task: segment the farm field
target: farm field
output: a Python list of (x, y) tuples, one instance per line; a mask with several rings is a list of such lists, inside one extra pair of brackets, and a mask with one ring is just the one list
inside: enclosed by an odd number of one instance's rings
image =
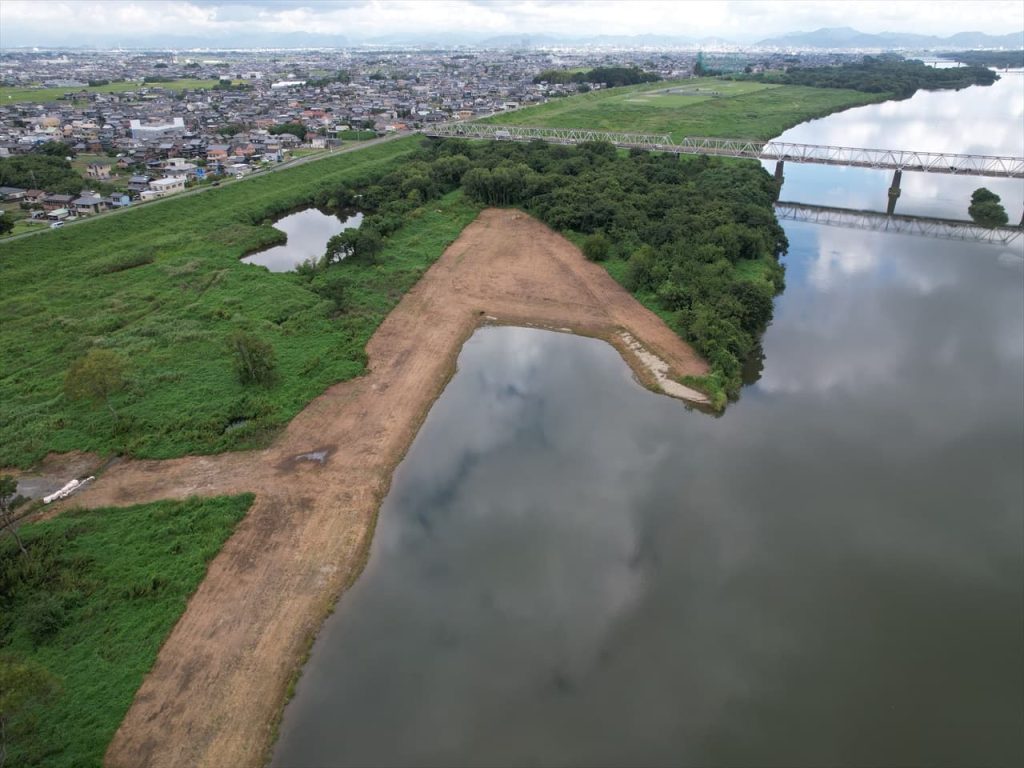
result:
[(114, 82), (99, 86), (76, 88), (60, 87), (52, 88), (0, 87), (0, 104), (29, 103), (42, 103), (54, 101), (65, 94), (85, 92), (96, 93), (119, 93), (157, 87), (175, 90), (211, 88), (217, 83), (213, 80), (182, 79), (163, 83)]
[(600, 91), (554, 100), (547, 103), (485, 118), (487, 123), (562, 128), (590, 128), (600, 130), (671, 134), (675, 141), (688, 136), (719, 136), (768, 140), (800, 122), (851, 107), (886, 100), (888, 94), (869, 94), (850, 90), (772, 85), (748, 81), (726, 81), (709, 78), (652, 83)]
[[(411, 137), (191, 196), (0, 245), (0, 278), (6, 290), (0, 305), (0, 400), (6, 404), (0, 417), (0, 466), (28, 466), (50, 451), (87, 450), (157, 458), (258, 446), (327, 386), (364, 372), (366, 342), (394, 304), (479, 210), (456, 193), (420, 209), (386, 242), (380, 267), (353, 263), (343, 270), (346, 308), (341, 314), (294, 273), (271, 273), (238, 261), (247, 252), (281, 242), (283, 234), (269, 225), (274, 216), (312, 201), (322, 186), (388, 168), (416, 146)], [(93, 346), (112, 349), (127, 361), (126, 389), (111, 399), (117, 418), (105, 408), (67, 400), (62, 393), (65, 373), (72, 362)], [(241, 385), (234, 372), (226, 340), (235, 329), (245, 329), (271, 344), (277, 357), (279, 382), (270, 388)]]

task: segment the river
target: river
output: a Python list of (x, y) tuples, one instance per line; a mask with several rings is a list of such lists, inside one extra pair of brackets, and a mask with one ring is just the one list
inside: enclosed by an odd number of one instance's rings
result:
[[(740, 400), (715, 419), (639, 387), (613, 348), (595, 340), (529, 329), (485, 328), (466, 342), (458, 368), (398, 469), (382, 509), (367, 569), (324, 625), (282, 723), (273, 765), (637, 765), (712, 766), (1021, 765), (1024, 754), (1024, 238), (1004, 247), (788, 223), (787, 285)], [(1024, 90), (1018, 73), (995, 84), (860, 108), (796, 127), (783, 138), (814, 143), (1024, 155)], [(888, 173), (788, 164), (783, 199), (885, 211)], [(1013, 224), (1024, 208), (1024, 184), (1008, 181), (907, 174), (898, 212), (964, 218), (970, 191), (983, 184), (1002, 196)]]

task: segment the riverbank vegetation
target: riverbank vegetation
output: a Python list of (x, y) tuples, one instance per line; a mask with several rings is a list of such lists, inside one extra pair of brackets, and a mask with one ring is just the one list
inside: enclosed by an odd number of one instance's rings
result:
[(732, 79), (783, 85), (798, 85), (818, 88), (855, 90), (869, 93), (888, 94), (893, 98), (909, 98), (919, 90), (959, 89), (973, 85), (992, 85), (999, 76), (984, 66), (968, 66), (956, 68), (939, 68), (929, 66), (918, 60), (905, 60), (896, 56), (865, 56), (862, 61), (842, 64), (838, 66), (806, 67), (793, 66), (783, 72), (771, 71), (756, 74), (730, 75)]
[[(104, 217), (79, 225), (0, 245), (0, 357), (4, 362), (0, 383), (0, 466), (27, 466), (50, 451), (87, 450), (157, 458), (242, 448), (262, 443), (270, 431), (291, 419), (305, 404), (331, 384), (362, 372), (365, 342), (400, 295), (395, 288), (422, 272), (474, 215), (477, 207), (455, 199), (409, 220), (406, 232), (388, 242), (401, 255), (382, 268), (364, 268), (358, 289), (350, 293), (351, 312), (339, 319), (333, 304), (311, 291), (297, 275), (274, 275), (238, 261), (245, 253), (283, 241), (284, 235), (269, 224), (274, 217), (310, 202), (321, 188), (342, 179), (377, 178), (416, 148), (414, 138), (382, 144), (206, 192)], [(125, 388), (109, 399), (118, 417), (86, 400), (71, 400), (64, 395), (65, 376), (72, 363), (94, 348), (114, 350), (125, 362)], [(240, 383), (228, 341), (236, 330), (250, 331), (274, 346), (279, 381), (271, 388)]]
[[(607, 144), (570, 148), (499, 143), (437, 142), (422, 150), (409, 138), (228, 187), (9, 244), (0, 255), (0, 275), (7, 289), (0, 310), (0, 353), (5, 361), (0, 390), (5, 407), (0, 417), (0, 465), (29, 465), (51, 451), (83, 450), (155, 458), (257, 447), (328, 386), (364, 372), (366, 342), (389, 311), (484, 205), (519, 205), (560, 231), (607, 237), (609, 269), (708, 358), (715, 373), (710, 384), (719, 397), (739, 391), (738, 367), (770, 313), (771, 297), (782, 283), (776, 258), (785, 241), (771, 211), (772, 181), (756, 164), (636, 154), (626, 158)], [(338, 266), (309, 265), (293, 273), (273, 274), (239, 262), (239, 256), (284, 239), (270, 224), (274, 217), (308, 204), (339, 210), (357, 206), (367, 214), (353, 241), (337, 244), (347, 258)], [(110, 350), (121, 362), (119, 386), (98, 397), (68, 398), (67, 370), (94, 349)], [(274, 364), (266, 377), (240, 375), (237, 338), (254, 339)]]
[(998, 69), (1015, 68), (1024, 68), (1024, 50), (992, 51), (982, 51), (972, 50), (957, 52), (948, 52), (936, 54), (942, 58), (952, 60), (976, 67), (990, 67)]
[(602, 84), (608, 87), (618, 87), (660, 81), (661, 77), (655, 73), (642, 70), (636, 67), (598, 67), (593, 69), (584, 71), (574, 70), (559, 70), (553, 69), (543, 71), (533, 78), (533, 84), (539, 84), (545, 82), (553, 84), (585, 83), (592, 84)]
[(975, 190), (972, 194), (968, 212), (973, 221), (984, 226), (993, 227), (1005, 226), (1008, 222), (1008, 216), (999, 196), (986, 188), (982, 187)]
[(205, 574), (207, 566), (251, 504), (251, 494), (65, 513), (52, 520), (21, 526), (24, 553), (11, 537), (0, 538), (0, 696), (8, 765), (66, 767), (100, 764), (107, 746), (164, 641)]
[(696, 78), (672, 82), (668, 81), (592, 92), (560, 99), (487, 118), (484, 122), (499, 124), (670, 134), (675, 141), (687, 136), (721, 136), (767, 140), (804, 121), (856, 106), (883, 101), (888, 96), (849, 90), (775, 85), (750, 81), (734, 81), (712, 78)]
[(349, 290), (345, 277), (355, 264), (384, 262), (375, 248), (361, 246), (361, 240), (387, 238), (421, 202), (461, 192), (480, 205), (519, 207), (581, 243), (587, 256), (608, 266), (609, 272), (647, 306), (657, 312), (710, 363), (712, 373), (701, 383), (719, 408), (739, 393), (742, 365), (772, 315), (772, 298), (783, 287), (783, 271), (777, 260), (788, 244), (773, 214), (774, 180), (756, 164), (705, 157), (684, 158), (639, 152), (623, 155), (610, 144), (592, 143), (570, 148), (537, 143), (437, 141), (370, 186), (358, 187), (345, 183), (323, 193), (343, 208), (358, 198), (370, 209), (360, 229), (340, 234), (320, 264), (303, 269), (313, 289), (326, 297), (339, 294), (338, 307), (344, 307)]

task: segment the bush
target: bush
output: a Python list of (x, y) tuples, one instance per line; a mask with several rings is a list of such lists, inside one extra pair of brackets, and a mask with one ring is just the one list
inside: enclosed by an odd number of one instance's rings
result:
[(229, 344), (237, 377), (242, 384), (254, 384), (269, 385), (275, 380), (277, 363), (273, 347), (267, 342), (245, 331), (239, 330), (231, 334), (229, 338)]
[(27, 613), (25, 625), (28, 633), (33, 642), (38, 645), (46, 642), (60, 631), (68, 622), (68, 616), (62, 599), (56, 595), (49, 594), (42, 597), (30, 607)]
[(610, 243), (606, 236), (601, 232), (597, 232), (587, 237), (583, 244), (582, 250), (585, 256), (588, 260), (597, 262), (604, 261), (609, 257), (610, 251)]

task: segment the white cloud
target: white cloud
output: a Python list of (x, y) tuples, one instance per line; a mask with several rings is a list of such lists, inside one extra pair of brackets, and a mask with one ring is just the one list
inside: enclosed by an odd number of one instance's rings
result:
[(242, 0), (236, 2), (201, 0), (174, 2), (168, 0), (3, 0), (0, 6), (0, 46), (47, 44), (50, 40), (75, 38), (84, 43), (126, 34), (154, 33), (214, 36), (248, 32), (272, 33), (307, 32), (341, 35), (351, 39), (400, 34), (464, 33), (479, 36), (520, 33), (573, 35), (658, 33), (689, 37), (717, 36), (749, 42), (771, 35), (826, 26), (852, 26), (866, 32), (899, 31), (946, 35), (971, 29), (997, 35), (1024, 28), (1024, 4), (1017, 2), (879, 2), (875, 0), (853, 3), (763, 0), (753, 1), (666, 0), (596, 1), (575, 0), (487, 2), (480, 0)]

